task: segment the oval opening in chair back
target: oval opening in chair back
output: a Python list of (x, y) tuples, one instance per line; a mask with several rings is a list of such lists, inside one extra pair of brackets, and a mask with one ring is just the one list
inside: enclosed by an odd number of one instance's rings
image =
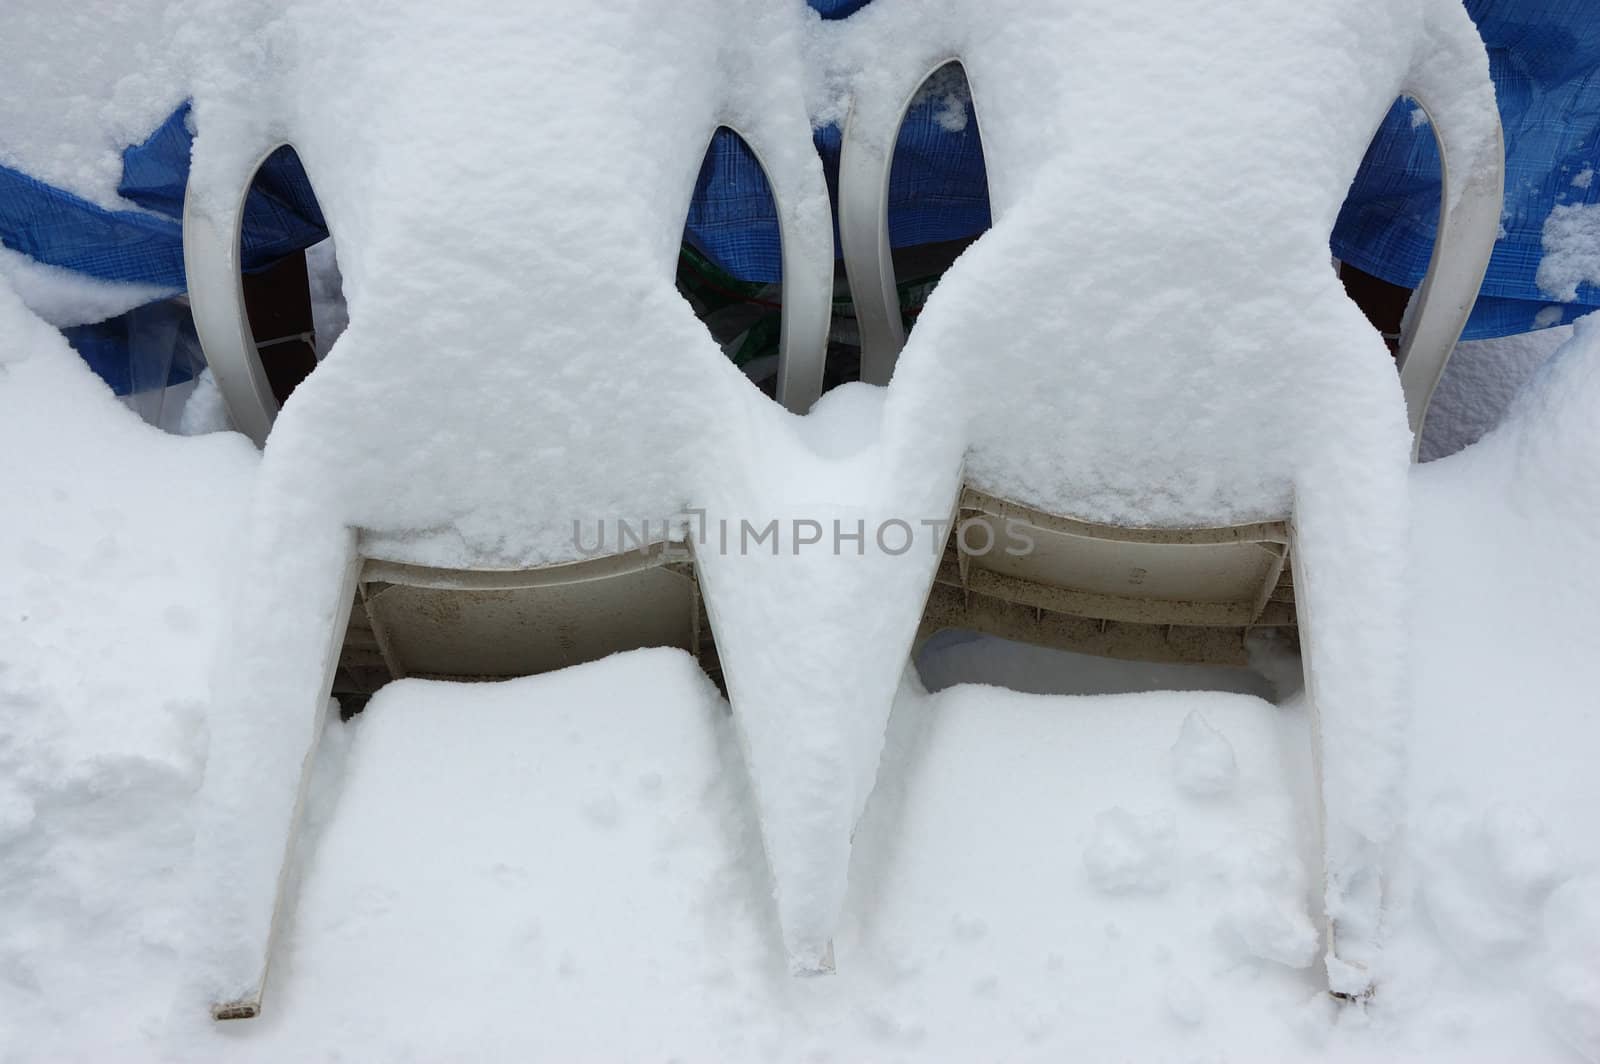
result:
[(241, 281), (250, 330), (274, 396), (280, 404), (315, 367), (347, 321), (337, 264), (327, 227), (310, 182), (295, 150), (286, 144), (268, 155), (253, 177), (241, 219), (239, 259), (243, 266)]
[(953, 60), (931, 73), (912, 99), (900, 126), (889, 177), (888, 218), (901, 320), (909, 334), (929, 295), (957, 256), (991, 226), (988, 182), (978, 118), (963, 65)]
[(782, 331), (782, 247), (777, 206), (766, 175), (754, 151), (736, 131), (721, 126), (710, 140), (696, 184), (686, 221), (677, 270), (677, 286), (728, 358), (770, 397), (775, 396)]

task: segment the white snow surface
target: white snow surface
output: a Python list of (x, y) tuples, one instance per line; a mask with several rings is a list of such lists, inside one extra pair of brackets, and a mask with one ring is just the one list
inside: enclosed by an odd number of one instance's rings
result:
[(105, 321), (140, 306), (177, 294), (172, 290), (149, 284), (109, 282), (73, 271), (38, 262), (30, 257), (0, 245), (0, 276), (29, 308), (50, 324), (62, 328)]
[[(191, 440), (162, 434), (120, 404), (49, 325), (30, 314), (0, 282), (0, 500), (0, 831), (0, 1059), (137, 1059), (150, 1055), (181, 940), (195, 794), (205, 763), (209, 696), (204, 669), (224, 607), (220, 579), (237, 535), (258, 457), (246, 440), (232, 433)], [(119, 985), (133, 995), (127, 1010), (85, 1025), (78, 1012), (88, 992), (117, 997)], [(91, 1040), (68, 1049), (74, 1027)]]
[(1200, 798), (1221, 796), (1230, 792), (1236, 784), (1238, 772), (1235, 754), (1226, 737), (1219, 732), (1198, 712), (1192, 712), (1185, 719), (1179, 738), (1173, 749), (1173, 771), (1178, 787), (1187, 794)]
[(1543, 255), (1536, 274), (1536, 281), (1541, 291), (1555, 299), (1568, 302), (1577, 300), (1579, 285), (1600, 286), (1600, 204), (1556, 204), (1547, 218), (1541, 236)]
[(139, 209), (117, 196), (124, 149), (145, 139), (188, 95), (192, 16), (209, 1), (165, 0), (6, 0), (0, 44), (0, 163), (111, 209)]
[[(259, 464), (237, 436), (163, 437), (124, 412), (0, 279), (0, 494), (24, 517), (0, 523), (8, 601), (0, 617), (0, 900), (0, 1018), (4, 1059), (432, 1057), (1089, 1056), (1193, 1057), (1219, 1045), (1257, 1056), (1599, 1056), (1593, 842), (1580, 817), (1598, 795), (1574, 750), (1595, 748), (1593, 621), (1600, 338), (1588, 327), (1533, 378), (1506, 424), (1460, 455), (1407, 475), (1404, 411), (1387, 353), (1327, 270), (1326, 235), (1378, 116), (1410, 84), (1441, 100), (1433, 125), (1467, 159), (1487, 141), (1483, 50), (1454, 3), (1236, 3), (1197, 22), (1169, 0), (991, 6), (881, 0), (845, 23), (823, 25), (799, 3), (693, 0), (665, 19), (645, 0), (549, 14), (480, 0), (453, 5), (241, 2), (126, 6), (126, 55), (84, 50), (57, 76), (11, 44), (7, 55), (76, 109), (58, 126), (31, 116), (3, 159), (106, 203), (115, 153), (193, 93), (198, 195), (233, 195), (262, 147), (287, 138), (299, 151), (336, 238), (349, 326), (284, 411)], [(948, 515), (963, 474), (986, 490), (1076, 516), (1148, 525), (1295, 515), (1302, 604), (1314, 617), (1325, 792), (1313, 789), (1305, 702), (1196, 691), (1072, 698), (959, 685), (928, 696), (904, 669), (936, 551), (921, 543), (905, 555), (705, 552), (698, 560), (733, 702), (727, 708), (681, 655), (656, 650), (506, 685), (396, 684), (352, 727), (329, 724), (267, 1018), (243, 1031), (204, 1026), (204, 1004), (249, 985), (261, 946), (301, 757), (317, 737), (323, 635), (344, 561), (357, 546), (428, 563), (515, 566), (571, 560), (573, 519), (667, 518), (695, 505), (717, 520), (915, 521)], [(827, 210), (806, 121), (849, 105), (898, 106), (923, 74), (954, 53), (966, 66), (989, 160), (995, 227), (958, 262), (925, 309), (890, 389), (842, 388), (803, 420), (778, 411), (723, 358), (670, 283), (683, 210), (711, 128), (736, 123), (824, 242)], [(1313, 964), (1331, 913), (1385, 989), (1370, 1007), (1336, 1011)], [(32, 3), (13, 24), (53, 47), (92, 15)], [(1235, 779), (1222, 788), (1218, 742), (1184, 735), (1198, 713), (1232, 753)], [(834, 979), (791, 981), (789, 968), (818, 968), (831, 940), (842, 969)], [(1332, 884), (1324, 901), (1316, 823), (1325, 808)], [(1380, 899), (1373, 871), (1386, 853), (1396, 888)]]
[[(315, 781), (297, 902), (262, 1020), (212, 1028), (181, 962), (197, 929), (186, 894), (207, 730), (205, 664), (226, 608), (222, 587), (257, 461), (239, 436), (165, 437), (126, 412), (47, 328), (0, 288), (0, 488), (12, 518), (0, 524), (0, 948), (0, 1060), (308, 1060), (361, 1059), (963, 1059), (984, 1058), (1600, 1060), (1600, 851), (1589, 814), (1600, 798), (1585, 752), (1600, 748), (1600, 660), (1592, 653), (1600, 484), (1593, 461), (1600, 404), (1600, 331), (1589, 321), (1527, 387), (1506, 423), (1478, 445), (1412, 473), (1415, 677), (1408, 808), (1383, 994), (1364, 1009), (1336, 1009), (1316, 976), (1314, 802), (1304, 704), (1205, 691), (1076, 697), (957, 685), (928, 698), (909, 686), (897, 705), (877, 786), (858, 832), (832, 979), (789, 978), (744, 759), (725, 702), (677, 651), (644, 651), (544, 677), (483, 686), (406, 682), (387, 688), (351, 726), (330, 723)], [(1171, 827), (1163, 890), (1101, 891), (1087, 864), (1106, 813)], [(1228, 794), (1196, 800), (1178, 787), (1172, 759), (1195, 712), (1233, 749), (1239, 776)], [(1070, 691), (1070, 671), (1011, 663), (1013, 677)]]
[(1477, 441), (1498, 424), (1521, 387), (1547, 359), (1572, 337), (1572, 326), (1556, 326), (1527, 333), (1459, 343), (1452, 354), (1432, 398), (1423, 432), (1419, 458), (1425, 462), (1452, 454)]

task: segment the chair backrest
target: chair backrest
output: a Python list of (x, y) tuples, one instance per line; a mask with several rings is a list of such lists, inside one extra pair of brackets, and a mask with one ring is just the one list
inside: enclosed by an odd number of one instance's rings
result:
[[(185, 203), (184, 246), (197, 327), (238, 428), (263, 443), (278, 412), (252, 343), (239, 284), (239, 232), (245, 195), (262, 161), (286, 143), (302, 155), (340, 241), (357, 336), (376, 325), (439, 350), (453, 346), (451, 333), (479, 346), (484, 363), (499, 357), (494, 349), (548, 350), (552, 377), (559, 361), (552, 349), (590, 334), (621, 379), (650, 368), (629, 365), (630, 351), (667, 336), (620, 336), (609, 326), (639, 320), (643, 282), (669, 291), (688, 198), (705, 145), (716, 128), (731, 127), (745, 139), (767, 172), (780, 217), (784, 290), (779, 401), (802, 414), (819, 397), (833, 282), (826, 193), (810, 139), (795, 55), (788, 55), (753, 4), (706, 1), (676, 8), (668, 20), (638, 4), (637, 19), (570, 18), (540, 29), (554, 41), (542, 75), (525, 74), (531, 56), (507, 63), (524, 82), (512, 87), (485, 62), (469, 77), (452, 61), (393, 70), (365, 55), (324, 64), (313, 46), (263, 98), (282, 101), (277, 115), (235, 114), (228, 99), (199, 95), (195, 112), (201, 130)], [(408, 351), (391, 341), (371, 368), (406, 388)], [(329, 84), (339, 76), (373, 111), (329, 103)], [(629, 51), (617, 32), (645, 34), (634, 23), (663, 23), (659, 40)], [(311, 6), (298, 30), (305, 40), (334, 12)], [(498, 42), (466, 39), (437, 41), (441, 57), (459, 45), (493, 49)], [(483, 329), (492, 298), (507, 329)], [(597, 309), (592, 293), (606, 294), (614, 285), (612, 305)], [(453, 281), (476, 273), (478, 282), (452, 288)], [(480, 142), (497, 135), (503, 142), (490, 152)], [(385, 28), (404, 35), (403, 17)], [(358, 114), (365, 125), (339, 129)], [(589, 291), (580, 302), (573, 276)]]
[[(1296, 14), (1253, 2), (1198, 16), (1148, 4), (1007, 4), (967, 17), (947, 4), (880, 0), (857, 18), (861, 53), (888, 57), (860, 71), (844, 136), (840, 183), (841, 241), (863, 339), (863, 377), (887, 384), (904, 342), (887, 227), (887, 188), (896, 137), (908, 103), (929, 74), (953, 61), (965, 67), (985, 145), (996, 229), (967, 254), (997, 276), (979, 279), (959, 261), (950, 278), (1016, 317), (961, 331), (978, 375), (997, 374), (993, 348), (1017, 345), (1061, 351), (1056, 367), (1039, 358), (1036, 379), (1011, 384), (1056, 395), (1104, 388), (1116, 366), (1078, 364), (1093, 344), (1120, 352), (1143, 345), (1158, 347), (1164, 358), (1225, 365), (1239, 357), (1221, 350), (1227, 338), (1170, 329), (1206, 301), (1184, 307), (1185, 288), (1226, 299), (1228, 287), (1205, 276), (1232, 267), (1234, 301), (1266, 304), (1281, 285), (1283, 319), (1309, 298), (1313, 270), (1325, 272), (1327, 229), (1366, 145), (1396, 93), (1416, 99), (1433, 125), (1448, 170), (1432, 265), (1408, 316), (1399, 359), (1410, 427), (1419, 435), (1430, 395), (1476, 296), (1498, 228), (1504, 167), (1498, 120), (1481, 43), (1457, 4), (1423, 4), (1401, 13), (1373, 4), (1307, 4)], [(1161, 399), (1155, 358), (1121, 359), (1128, 370), (1148, 377), (1130, 391), (1147, 408)], [(949, 291), (935, 293), (921, 321), (941, 320), (937, 305), (956, 302)], [(1294, 332), (1293, 323), (1258, 319), (1256, 333)], [(1150, 58), (1193, 53), (1196, 61), (1178, 70)], [(1165, 401), (1222, 400), (1186, 392), (1190, 377)], [(903, 45), (894, 51), (866, 43), (890, 37)], [(1279, 263), (1290, 255), (1300, 271), (1285, 277)], [(950, 313), (984, 317), (982, 305)], [(1120, 290), (1098, 301), (1088, 289)]]

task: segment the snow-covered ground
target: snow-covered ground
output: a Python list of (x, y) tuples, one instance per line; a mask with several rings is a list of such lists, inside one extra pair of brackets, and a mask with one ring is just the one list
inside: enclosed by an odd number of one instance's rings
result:
[(1532, 381), (1505, 427), (1466, 451), (1413, 472), (1414, 702), (1409, 803), (1384, 987), (1368, 1008), (1336, 1008), (1317, 973), (1314, 819), (1307, 723), (1296, 697), (1274, 706), (1269, 679), (1251, 672), (1171, 675), (972, 640), (942, 639), (920, 661), (933, 696), (902, 693), (877, 787), (857, 836), (836, 977), (795, 980), (787, 972), (745, 768), (724, 702), (685, 655), (648, 650), (540, 678), (467, 686), (408, 681), (386, 688), (351, 725), (333, 723), (318, 766), (298, 900), (260, 1021), (213, 1028), (187, 977), (188, 883), (195, 800), (206, 754), (205, 671), (257, 456), (237, 435), (164, 436), (117, 403), (48, 328), (0, 293), (0, 681), (0, 1060), (523, 1059), (1579, 1059), (1600, 1057), (1600, 773), (1600, 656), (1593, 653), (1600, 479), (1595, 467), (1600, 329), (1586, 330)]
[[(1200, 26), (1164, 4), (969, 5), (888, 0), (826, 27), (796, 1), (612, 2), (556, 19), (502, 3), (128, 2), (108, 25), (51, 0), (24, 0), (0, 36), (0, 160), (111, 206), (119, 153), (186, 97), (195, 99), (194, 201), (205, 211), (232, 200), (266, 142), (295, 141), (339, 242), (314, 256), (320, 319), (341, 339), (285, 409), (263, 457), (236, 435), (167, 436), (112, 399), (46, 322), (87, 321), (143, 296), (0, 260), (0, 1060), (1137, 1058), (1142, 1059), (1600, 1059), (1600, 790), (1594, 607), (1600, 592), (1600, 322), (1548, 358), (1551, 334), (1461, 351), (1422, 467), (1408, 467), (1400, 394), (1384, 349), (1327, 270), (1326, 230), (1376, 118), (1416, 78), (1455, 157), (1485, 162), (1494, 143), (1483, 50), (1451, 0), (1231, 4)], [(358, 528), (415, 561), (514, 566), (571, 560), (573, 514), (894, 516), (949, 513), (964, 479), (1059, 513), (1170, 524), (1294, 516), (1302, 614), (1317, 613), (1323, 782), (1293, 664), (1263, 647), (1256, 672), (1127, 667), (950, 635), (929, 646), (893, 697), (936, 554), (698, 558), (732, 705), (678, 652), (644, 651), (533, 679), (474, 687), (405, 681), (383, 690), (356, 722), (326, 726), (263, 1018), (215, 1027), (206, 1006), (252, 979), (311, 722), (322, 633)], [(929, 299), (890, 389), (845, 386), (801, 420), (765, 401), (721, 356), (671, 287), (681, 211), (712, 127), (731, 120), (753, 139), (797, 225), (785, 248), (827, 273), (828, 202), (808, 126), (830, 108), (869, 119), (954, 50), (983, 103), (995, 223)], [(1344, 939), (1381, 979), (1370, 1004), (1336, 1007), (1321, 966), (1324, 849)], [(177, 423), (216, 426), (217, 389), (202, 380)], [(610, 278), (611, 304), (589, 302), (594, 276)], [(1064, 91), (1071, 77), (1119, 106)], [(1382, 910), (1371, 871), (1392, 873)]]

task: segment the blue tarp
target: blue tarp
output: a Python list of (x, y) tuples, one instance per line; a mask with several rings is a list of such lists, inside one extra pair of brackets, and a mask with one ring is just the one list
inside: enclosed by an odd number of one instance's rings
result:
[[(109, 281), (136, 282), (180, 290), (184, 288), (181, 231), (182, 205), (193, 136), (188, 124), (189, 108), (183, 105), (142, 143), (125, 149), (119, 195), (143, 210), (110, 210), (0, 165), (0, 243), (35, 260)], [(265, 163), (247, 200), (243, 228), (244, 264), (252, 272), (326, 237), (327, 231), (309, 182), (292, 150), (280, 150)]]
[[(1566, 320), (1600, 306), (1600, 290), (1581, 286), (1577, 304), (1552, 304), (1535, 285), (1544, 222), (1556, 205), (1600, 202), (1600, 179), (1586, 181), (1580, 176), (1600, 167), (1600, 23), (1589, 0), (1465, 0), (1490, 50), (1506, 135), (1508, 164), (1505, 229), (1466, 336), (1476, 338), (1519, 332)], [(101, 278), (182, 288), (181, 205), (192, 138), (184, 106), (141, 144), (126, 149), (120, 193), (134, 207), (111, 211), (0, 165), (0, 243), (42, 262)], [(1430, 130), (1412, 121), (1412, 107), (1401, 101), (1387, 119), (1361, 169), (1331, 239), (1335, 255), (1385, 280), (1412, 288), (1425, 272), (1438, 212), (1438, 162)], [(976, 122), (952, 122), (948, 101), (936, 96), (913, 110), (904, 124), (891, 177), (891, 238), (897, 247), (974, 236), (990, 224), (983, 159)], [(778, 230), (766, 184), (751, 153), (726, 130), (713, 139), (689, 214), (685, 237), (721, 267), (744, 280), (775, 282), (780, 270)], [(243, 257), (252, 271), (327, 234), (308, 181), (291, 151), (271, 159), (247, 202)], [(114, 362), (131, 329), (126, 321), (73, 330), (73, 340), (99, 367)], [(840, 131), (829, 126), (814, 135), (831, 184), (836, 180)], [(846, 18), (870, 0), (809, 0), (825, 18)]]
[[(142, 143), (125, 149), (118, 194), (141, 210), (110, 210), (0, 165), (0, 242), (41, 262), (104, 280), (142, 283), (180, 291), (185, 288), (181, 232), (182, 205), (193, 137), (185, 104)], [(161, 302), (107, 321), (63, 329), (68, 341), (119, 395), (187, 381), (201, 365), (192, 323), (183, 309)], [(242, 238), (244, 268), (253, 272), (327, 237), (327, 229), (309, 182), (294, 152), (284, 148), (265, 161), (246, 201)]]
[[(977, 123), (969, 120), (960, 130), (951, 130), (945, 101), (934, 97), (907, 112), (890, 179), (890, 228), (893, 245), (904, 247), (976, 236), (990, 226), (986, 173)], [(775, 210), (766, 181), (754, 155), (737, 135), (722, 129), (712, 140), (688, 213), (685, 237), (690, 243), (729, 273), (744, 280), (771, 283), (780, 279), (781, 248)], [(836, 125), (815, 130), (813, 140), (821, 157), (830, 193), (836, 199), (842, 132)]]
[(90, 367), (121, 396), (184, 383), (203, 368), (204, 360), (191, 315), (186, 308), (172, 299), (143, 306), (106, 322), (63, 329), (64, 335)]
[[(1466, 0), (1487, 46), (1506, 138), (1507, 171), (1503, 228), (1466, 336), (1472, 338), (1507, 335), (1567, 321), (1600, 307), (1600, 288), (1579, 286), (1577, 304), (1557, 304), (1539, 291), (1535, 278), (1542, 254), (1543, 224), (1557, 205), (1600, 203), (1600, 80), (1600, 11), (1593, 0)], [(1438, 217), (1439, 161), (1429, 127), (1412, 123), (1413, 107), (1403, 102), (1392, 110), (1363, 164), (1333, 234), (1333, 253), (1358, 268), (1404, 287), (1416, 287), (1426, 270)]]

